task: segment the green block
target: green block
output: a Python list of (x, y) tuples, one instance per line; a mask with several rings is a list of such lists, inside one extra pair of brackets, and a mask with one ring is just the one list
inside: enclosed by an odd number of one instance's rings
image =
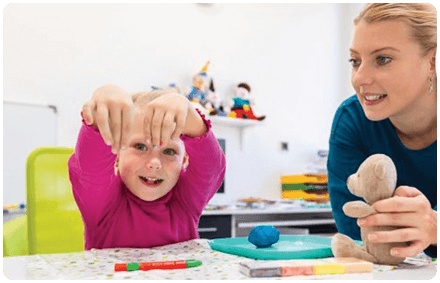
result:
[(303, 190), (301, 191), (310, 190), (324, 190), (328, 189), (328, 188), (327, 184), (322, 185), (320, 184), (313, 185), (307, 184), (282, 184), (282, 190), (292, 190), (296, 191)]
[(302, 191), (311, 188), (303, 184), (282, 184), (282, 188), (283, 192), (285, 190)]
[(127, 271), (135, 271), (140, 269), (139, 263), (127, 263)]

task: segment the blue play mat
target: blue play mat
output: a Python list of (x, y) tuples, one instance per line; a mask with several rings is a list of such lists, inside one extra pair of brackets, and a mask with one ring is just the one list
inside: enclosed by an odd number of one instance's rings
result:
[(213, 239), (208, 242), (212, 249), (217, 251), (255, 259), (275, 260), (278, 259), (311, 259), (329, 257), (333, 256), (331, 249), (331, 237), (327, 237), (306, 235), (281, 235), (279, 241), (270, 247), (264, 248), (258, 248), (253, 244), (249, 242), (247, 237), (225, 238)]

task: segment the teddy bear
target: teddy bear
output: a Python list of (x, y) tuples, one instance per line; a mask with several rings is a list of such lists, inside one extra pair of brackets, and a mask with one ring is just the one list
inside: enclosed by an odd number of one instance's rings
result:
[[(347, 202), (342, 209), (347, 216), (354, 218), (363, 218), (377, 213), (373, 206), (374, 202), (392, 197), (396, 188), (397, 176), (396, 168), (391, 158), (383, 154), (375, 154), (368, 157), (360, 166), (357, 172), (351, 175), (347, 180), (347, 187), (351, 193), (364, 199), (365, 201), (357, 201)], [(382, 264), (395, 265), (401, 263), (405, 258), (399, 257), (395, 257), (390, 254), (390, 248), (400, 246), (407, 246), (409, 243), (371, 243), (368, 239), (368, 233), (375, 231), (388, 231), (396, 229), (398, 227), (384, 226), (377, 227), (361, 228), (361, 237), (363, 242), (363, 246), (357, 245), (352, 239), (345, 235), (338, 233), (333, 236), (331, 244), (332, 251), (335, 257), (353, 257), (369, 261), (378, 264)]]

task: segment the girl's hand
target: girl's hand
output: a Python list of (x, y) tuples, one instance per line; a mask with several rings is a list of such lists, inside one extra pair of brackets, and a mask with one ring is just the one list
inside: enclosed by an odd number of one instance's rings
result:
[(202, 119), (194, 109), (187, 98), (173, 92), (162, 95), (145, 105), (141, 106), (144, 117), (145, 131), (147, 142), (151, 142), (153, 146), (161, 146), (167, 144), (170, 139), (175, 139), (179, 138), (181, 134), (194, 135), (203, 134), (206, 130)]
[(183, 131), (187, 117), (189, 102), (187, 98), (172, 92), (161, 95), (145, 105), (141, 105), (141, 109), (144, 117), (145, 135), (148, 143), (152, 143), (153, 146), (160, 146), (164, 144), (167, 144), (170, 139), (177, 139)]
[(83, 117), (86, 124), (95, 126), (99, 131), (105, 143), (112, 146), (112, 151), (115, 155), (120, 149), (124, 149), (128, 147), (128, 143), (133, 113), (133, 102), (126, 92), (117, 86), (107, 85), (97, 89), (94, 93), (92, 99), (85, 103), (82, 110)]
[(398, 226), (399, 228), (393, 231), (381, 232), (373, 232), (368, 235), (371, 242), (410, 242), (409, 247), (396, 247), (391, 250), (392, 255), (402, 257), (416, 256), (430, 245), (437, 245), (437, 212), (433, 210), (427, 198), (416, 188), (407, 186), (401, 186), (397, 188), (393, 197), (385, 200), (378, 201), (373, 205), (378, 214), (357, 220), (360, 227), (385, 226)]

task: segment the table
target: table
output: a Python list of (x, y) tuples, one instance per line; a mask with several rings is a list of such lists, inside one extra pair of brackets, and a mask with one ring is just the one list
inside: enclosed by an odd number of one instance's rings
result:
[(21, 209), (23, 210), (14, 211), (5, 213), (4, 211), (3, 214), (3, 224), (4, 224), (9, 221), (19, 217), (22, 216), (26, 215), (26, 209)]
[[(82, 252), (62, 254), (48, 254), (3, 258), (3, 273), (9, 279), (155, 279), (159, 280), (172, 279), (251, 279), (239, 272), (239, 262), (250, 260), (246, 258), (219, 252), (210, 249), (207, 239), (197, 239), (189, 241), (160, 247), (145, 249), (94, 249)], [(418, 257), (407, 259), (406, 262), (392, 269), (388, 266), (375, 265), (373, 273), (285, 277), (277, 277), (272, 279), (408, 279), (430, 279), (435, 276), (438, 265), (423, 254)], [(134, 262), (175, 260), (180, 259), (198, 259), (204, 263), (196, 268), (172, 270), (158, 270), (123, 272), (113, 272), (115, 262)]]

